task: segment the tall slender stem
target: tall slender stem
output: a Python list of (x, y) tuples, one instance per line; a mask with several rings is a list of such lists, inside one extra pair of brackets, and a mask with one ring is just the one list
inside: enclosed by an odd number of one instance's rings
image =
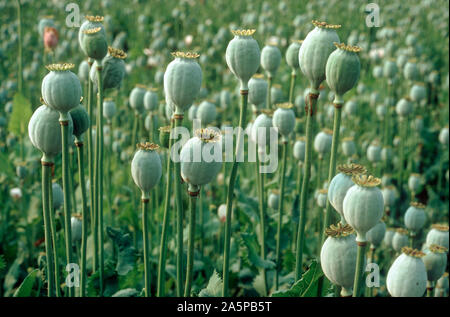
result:
[[(62, 173), (63, 183), (64, 205), (64, 218), (65, 236), (66, 258), (67, 264), (72, 263), (73, 256), (72, 255), (71, 222), (71, 195), (70, 197), (71, 190), (69, 180), (69, 153), (68, 149), (69, 145), (69, 135), (68, 130), (69, 120), (68, 113), (60, 113), (60, 122), (62, 134)], [(73, 297), (74, 293), (74, 288), (69, 286), (68, 291), (69, 296)]]
[[(259, 157), (260, 156), (256, 155), (256, 162), (255, 166), (256, 170), (255, 176), (256, 174), (257, 189), (259, 201), (260, 219), (260, 251), (261, 257), (264, 261), (266, 257), (265, 232), (265, 224), (266, 218), (264, 196), (264, 190), (261, 178), (260, 167)], [(263, 277), (263, 296), (267, 296), (268, 291), (267, 278), (267, 274), (265, 269), (261, 267), (261, 273)]]
[(149, 198), (148, 194), (142, 193), (142, 213), (143, 247), (144, 268), (145, 280), (145, 297), (150, 297), (150, 277), (149, 246), (149, 239), (148, 216), (148, 212)]
[(188, 243), (187, 264), (186, 279), (185, 284), (184, 297), (190, 297), (191, 288), (193, 277), (194, 250), (195, 235), (196, 217), (196, 202), (199, 191), (193, 191), (192, 192), (190, 188), (188, 191), (189, 195), (189, 230)]
[(275, 290), (278, 290), (279, 282), (279, 273), (281, 266), (281, 232), (283, 212), (284, 203), (285, 181), (286, 162), (287, 156), (287, 144), (288, 144), (287, 140), (283, 140), (282, 161), (280, 177), (280, 197), (278, 207), (278, 221), (277, 230), (276, 253), (276, 261), (275, 284)]
[(290, 85), (289, 96), (289, 103), (293, 103), (293, 98), (295, 85), (296, 77), (296, 71), (297, 70), (293, 69), (291, 75)]
[(57, 244), (56, 221), (55, 219), (53, 205), (52, 180), (50, 179), (53, 177), (49, 177), (48, 179), (49, 185), (48, 183), (49, 189), (48, 193), (49, 199), (49, 204), (50, 218), (51, 230), (52, 242), (53, 252), (53, 256), (55, 272), (55, 285), (56, 297), (61, 297), (60, 283), (59, 270), (59, 264), (57, 250)]
[(266, 107), (267, 109), (271, 109), (271, 96), (272, 80), (272, 76), (270, 75), (268, 75), (268, 89), (267, 94)]
[(51, 297), (55, 295), (54, 267), (54, 263), (52, 247), (52, 240), (50, 232), (51, 232), (50, 223), (50, 208), (49, 193), (48, 195), (50, 189), (49, 185), (49, 181), (51, 170), (52, 165), (53, 167), (53, 162), (49, 162), (45, 160), (45, 154), (41, 162), (42, 164), (42, 192), (43, 212), (45, 243), (47, 271), (48, 292), (48, 296)]
[[(163, 221), (161, 237), (159, 259), (158, 273), (158, 277), (157, 296), (162, 298), (165, 294), (165, 278), (166, 256), (166, 245), (168, 225), (169, 221), (169, 217), (168, 213), (170, 205), (171, 188), (172, 182), (172, 161), (170, 156), (173, 140), (174, 139), (170, 138), (169, 143), (167, 165), (167, 178), (165, 192)], [(174, 124), (174, 120), (171, 120), (170, 130), (172, 131)]]
[[(181, 187), (182, 183), (181, 174), (181, 167), (179, 161), (174, 161), (174, 170), (175, 178), (174, 176), (177, 213), (176, 225), (177, 227), (177, 254), (176, 264), (177, 275), (176, 273), (177, 281), (177, 296), (180, 297), (183, 295), (183, 205)], [(180, 127), (183, 119), (183, 114), (174, 114), (175, 128)]]
[(357, 242), (357, 258), (355, 274), (353, 290), (353, 297), (359, 297), (364, 288), (362, 282), (364, 273), (365, 251), (366, 246), (367, 242), (363, 241), (365, 242)]
[(246, 125), (246, 116), (248, 100), (248, 90), (240, 90), (241, 97), (241, 101), (239, 125), (239, 129), (237, 137), (236, 147), (236, 151), (234, 156), (233, 161), (229, 182), (227, 193), (227, 197), (226, 206), (227, 210), (226, 214), (225, 233), (224, 250), (223, 273), (223, 287), (222, 296), (228, 296), (229, 276), (229, 262), (231, 234), (231, 224), (232, 208), (234, 188), (235, 183), (237, 175), (237, 171), (239, 163), (237, 160), (238, 155), (243, 151), (243, 144), (240, 142), (244, 143), (243, 136), (243, 129)]
[(76, 140), (75, 144), (77, 148), (78, 167), (80, 188), (81, 189), (82, 209), (82, 230), (81, 253), (81, 274), (80, 293), (80, 297), (86, 297), (86, 256), (87, 242), (88, 220), (88, 214), (86, 192), (84, 166), (83, 148), (84, 144), (81, 140)]
[(17, 0), (17, 7), (18, 29), (18, 91), (23, 94), (23, 69), (22, 71), (23, 65), (23, 59), (22, 38), (22, 22), (21, 5), (21, 1)]
[(297, 238), (296, 261), (295, 280), (300, 279), (302, 272), (302, 265), (304, 245), (305, 234), (306, 214), (307, 196), (309, 188), (311, 169), (312, 140), (312, 132), (314, 128), (315, 121), (313, 117), (315, 110), (318, 96), (318, 92), (309, 94), (309, 100), (307, 109), (306, 130), (305, 159), (302, 188), (300, 198), (300, 216), (298, 228)]

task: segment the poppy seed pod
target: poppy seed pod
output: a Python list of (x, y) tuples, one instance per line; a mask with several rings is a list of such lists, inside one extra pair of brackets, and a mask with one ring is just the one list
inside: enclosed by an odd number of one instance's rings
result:
[(130, 94), (129, 100), (130, 106), (134, 110), (136, 114), (141, 114), (144, 110), (144, 97), (147, 91), (145, 86), (143, 85), (137, 84), (132, 90)]
[(353, 175), (352, 179), (355, 184), (346, 193), (343, 203), (344, 219), (354, 228), (357, 233), (357, 242), (366, 242), (366, 232), (376, 225), (383, 215), (384, 207), (383, 197), (381, 191), (377, 186), (381, 183), (381, 180), (372, 176), (362, 175)]
[(379, 104), (381, 105), (377, 105), (376, 109), (376, 113), (378, 117), (380, 120), (384, 120), (385, 117), (387, 112), (387, 106), (383, 104)]
[(346, 224), (343, 211), (343, 202), (347, 192), (354, 184), (352, 177), (354, 175), (362, 174), (366, 173), (366, 168), (361, 165), (355, 164), (349, 164), (347, 165), (338, 165), (337, 169), (339, 173), (333, 177), (328, 187), (328, 199), (330, 203), (334, 208), (341, 216), (341, 223)]
[(308, 33), (301, 46), (299, 52), (299, 61), (300, 69), (310, 82), (311, 93), (317, 93), (320, 85), (326, 77), (326, 64), (329, 56), (335, 48), (334, 43), (341, 43), (335, 29), (340, 28), (340, 25), (330, 25), (325, 22), (313, 21), (315, 28)]
[[(354, 100), (350, 100), (346, 102), (344, 106), (344, 111), (347, 115), (352, 116), (356, 115), (358, 107), (358, 103)], [(336, 103), (337, 103), (336, 99), (335, 102)]]
[(317, 204), (320, 208), (326, 208), (327, 196), (327, 189), (320, 189), (316, 198)]
[[(124, 60), (128, 55), (121, 50), (110, 47), (108, 47), (108, 55), (103, 59), (101, 63), (102, 68), (101, 75), (102, 73), (103, 90), (110, 89), (119, 88), (123, 79), (125, 75), (126, 71)], [(99, 64), (96, 60), (91, 68), (90, 75), (91, 81), (93, 82), (95, 87), (96, 87), (98, 83), (97, 76), (97, 68)]]
[(383, 73), (384, 77), (385, 77), (392, 80), (396, 75), (398, 70), (396, 63), (392, 60), (387, 60), (384, 62), (383, 69)]
[(252, 29), (250, 30), (236, 30), (232, 31), (234, 38), (229, 43), (226, 50), (226, 62), (231, 71), (240, 81), (240, 90), (248, 90), (248, 82), (250, 79), (256, 72), (260, 64), (260, 59), (261, 55), (259, 46), (256, 40), (252, 36), (256, 30)]
[(221, 136), (214, 129), (200, 129), (195, 132), (195, 136), (188, 140), (183, 146), (180, 152), (181, 172), (182, 177), (190, 186), (189, 191), (194, 192), (198, 191), (198, 186), (207, 184), (213, 180), (221, 170), (222, 164), (222, 153)]
[(272, 119), (273, 111), (264, 109), (261, 114), (257, 116), (251, 128), (251, 138), (253, 142), (255, 142), (260, 146), (264, 146), (270, 144), (270, 130), (273, 126), (273, 121)]
[[(28, 126), (28, 131), (31, 143), (43, 153), (43, 161), (47, 161), (52, 162), (54, 157), (60, 153), (62, 148), (62, 143), (61, 130), (59, 121), (60, 113), (46, 105), (42, 105), (38, 108), (37, 108), (31, 117)], [(72, 134), (73, 125), (69, 114), (69, 135)]]
[(78, 78), (74, 73), (69, 70), (75, 66), (72, 64), (63, 63), (65, 64), (52, 64), (45, 67), (50, 71), (44, 78), (42, 82), (41, 89), (42, 97), (45, 103), (45, 104), (59, 112), (63, 115), (68, 113), (72, 109), (78, 106), (80, 102), (82, 91), (81, 84)]
[(413, 173), (409, 176), (408, 181), (408, 187), (411, 192), (415, 194), (420, 192), (420, 191), (422, 187), (422, 179), (421, 175), (416, 173)]
[(383, 241), (386, 231), (386, 224), (382, 221), (380, 220), (373, 228), (368, 231), (366, 235), (367, 239), (368, 242), (371, 243), (371, 248), (374, 249), (380, 246)]
[(394, 262), (390, 268), (387, 275), (386, 282), (387, 289), (391, 296), (396, 297), (422, 297), (426, 290), (427, 276), (426, 268), (422, 258), (425, 253), (406, 247), (401, 251), (403, 252)]
[(103, 102), (103, 116), (108, 120), (113, 120), (111, 119), (115, 116), (116, 112), (117, 111), (115, 102), (111, 99), (105, 98)]
[(357, 245), (355, 241), (355, 237), (353, 233), (353, 229), (348, 225), (337, 224), (339, 225), (333, 225), (325, 230), (328, 236), (323, 245), (320, 254), (320, 262), (323, 272), (328, 279), (334, 284), (342, 287), (341, 296), (351, 296), (357, 260)]
[(329, 129), (325, 129), (318, 133), (314, 139), (314, 148), (316, 152), (318, 152), (320, 158), (324, 158), (322, 157), (327, 154), (331, 151), (333, 132)]
[(280, 85), (276, 84), (273, 84), (271, 88), (271, 104), (274, 105), (278, 104), (283, 102), (284, 98), (283, 92)]
[(87, 131), (90, 125), (90, 122), (89, 115), (84, 107), (85, 106), (79, 105), (80, 106), (76, 107), (70, 111), (70, 115), (72, 119), (73, 125), (73, 135), (77, 138), (75, 139), (80, 139), (83, 133)]
[(90, 68), (89, 63), (85, 60), (83, 60), (79, 65), (78, 72), (78, 76), (81, 82), (87, 82), (89, 79), (89, 74)]
[(395, 233), (395, 231), (391, 228), (387, 228), (386, 231), (383, 241), (386, 246), (390, 248), (392, 248), (392, 243), (393, 237)]
[(384, 146), (381, 151), (381, 159), (385, 162), (390, 162), (392, 160), (393, 156), (393, 152), (391, 147), (389, 146)]
[(159, 181), (161, 177), (162, 173), (162, 167), (161, 160), (159, 155), (156, 151), (159, 147), (158, 145), (151, 143), (141, 143), (137, 145), (138, 150), (135, 154), (131, 163), (131, 173), (134, 181), (137, 186), (141, 189), (143, 198), (147, 198), (150, 191)]
[(395, 232), (392, 238), (392, 246), (395, 251), (400, 252), (403, 247), (408, 246), (409, 242), (408, 234), (407, 230), (406, 230), (402, 228), (398, 228)]
[(439, 134), (439, 142), (444, 146), (448, 148), (449, 144), (449, 126), (442, 128)]
[(342, 150), (345, 156), (350, 157), (352, 157), (356, 152), (356, 146), (352, 137), (346, 137), (348, 138), (343, 138), (342, 143)]
[(274, 210), (278, 210), (279, 206), (279, 202), (280, 198), (279, 193), (277, 190), (274, 190), (270, 192), (268, 199), (268, 206)]
[(427, 272), (427, 277), (428, 281), (433, 282), (437, 281), (441, 277), (442, 277), (445, 271), (447, 263), (447, 256), (446, 252), (449, 251), (444, 247), (434, 244), (429, 246), (429, 251), (422, 259), (425, 265)]
[(403, 75), (405, 78), (406, 79), (411, 81), (415, 81), (419, 79), (420, 73), (416, 63), (413, 61), (408, 61), (404, 66), (403, 71)]
[(304, 162), (305, 156), (305, 146), (306, 148), (305, 140), (306, 139), (302, 138), (295, 141), (297, 142), (294, 143), (293, 152), (293, 156), (300, 162)]
[(210, 124), (215, 121), (217, 116), (217, 112), (215, 104), (211, 101), (204, 100), (206, 101), (204, 101), (199, 104), (196, 114), (196, 118), (200, 120), (202, 125), (206, 126)]
[(387, 210), (394, 207), (397, 199), (397, 194), (396, 189), (394, 186), (390, 185), (388, 186), (387, 186), (382, 189), (382, 193), (385, 207)]
[(197, 115), (198, 109), (198, 105), (193, 104), (190, 108), (189, 106), (188, 113), (188, 118), (191, 122), (192, 121), (198, 117), (196, 117)]
[(298, 40), (300, 41), (293, 41), (289, 46), (286, 51), (286, 61), (287, 63), (293, 70), (294, 71), (299, 68), (299, 59), (298, 57), (300, 48), (303, 42), (303, 40)]
[(106, 32), (104, 27), (102, 23), (104, 19), (104, 17), (100, 16), (86, 16), (86, 21), (84, 21), (80, 27), (78, 35), (78, 38), (79, 44), (84, 53), (87, 55), (86, 51), (84, 50), (83, 41), (85, 35), (84, 31), (95, 28), (99, 27), (101, 28), (100, 32), (100, 34), (101, 32), (106, 39)]
[(159, 128), (159, 138), (161, 146), (165, 148), (169, 148), (170, 134), (170, 126), (164, 126)]
[(406, 118), (408, 115), (412, 113), (413, 109), (413, 105), (409, 97), (404, 97), (399, 100), (396, 105), (395, 110), (398, 116), (402, 119)]
[(282, 104), (277, 104), (277, 108), (273, 115), (273, 125), (282, 136), (283, 142), (287, 142), (287, 137), (291, 134), (295, 127), (295, 114), (293, 110), (293, 105), (290, 103), (284, 103)]
[(405, 227), (409, 230), (414, 233), (416, 233), (422, 229), (426, 221), (425, 205), (416, 202), (412, 202), (410, 206), (407, 210), (405, 214), (404, 219)]
[(259, 108), (262, 108), (262, 106), (266, 101), (267, 96), (268, 84), (263, 75), (259, 74), (256, 74), (249, 80), (248, 85), (249, 90), (248, 99), (249, 102)]
[[(222, 90), (220, 94), (219, 100), (221, 108), (226, 110), (231, 103), (231, 95), (229, 91), (227, 90)], [(250, 98), (250, 91), (249, 93), (249, 100)]]
[(200, 54), (188, 52), (187, 53), (181, 52), (176, 52), (171, 54), (176, 58), (173, 61), (169, 63), (164, 74), (164, 91), (166, 96), (166, 100), (169, 100), (175, 107), (175, 112), (181, 114), (190, 107), (200, 91), (202, 80), (202, 72), (200, 66), (195, 59), (199, 57)]
[(344, 102), (343, 95), (348, 91), (354, 87), (359, 78), (360, 72), (360, 62), (357, 53), (361, 50), (359, 47), (336, 43), (334, 44), (338, 48), (330, 54), (326, 63), (326, 81), (331, 90), (335, 93), (334, 103), (341, 104)]
[(149, 88), (146, 92), (143, 100), (145, 109), (149, 111), (153, 111), (157, 109), (158, 103), (158, 97), (156, 91), (158, 90), (154, 88)]
[(52, 205), (54, 210), (57, 210), (63, 206), (64, 200), (64, 195), (63, 190), (60, 184), (53, 182), (52, 185)]
[(383, 77), (383, 67), (379, 65), (375, 65), (372, 71), (372, 73), (374, 78), (379, 78)]
[(426, 245), (429, 246), (433, 244), (439, 245), (444, 247), (448, 249), (449, 245), (449, 229), (448, 225), (434, 224), (436, 225), (432, 225), (432, 229), (429, 231), (426, 237)]
[(81, 242), (82, 236), (82, 220), (81, 215), (77, 214), (76, 214), (71, 217), (71, 232), (72, 244), (74, 245), (79, 242)]
[(369, 161), (373, 163), (380, 162), (382, 157), (381, 158), (381, 153), (382, 149), (378, 142), (374, 142), (368, 146), (367, 151), (367, 157)]
[(260, 59), (261, 57), (261, 67), (267, 72), (269, 77), (274, 77), (280, 64), (282, 56), (280, 51), (276, 44), (272, 43), (268, 43), (267, 45), (262, 48)]
[(102, 28), (100, 27), (96, 27), (88, 29), (81, 31), (85, 34), (82, 40), (82, 46), (81, 44), (82, 49), (88, 57), (93, 59), (97, 61), (101, 61), (105, 57), (108, 52), (108, 45), (106, 40), (106, 36), (101, 32)]

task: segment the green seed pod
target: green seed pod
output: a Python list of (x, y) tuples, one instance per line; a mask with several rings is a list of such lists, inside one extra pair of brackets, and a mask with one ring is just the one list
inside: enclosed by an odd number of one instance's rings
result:
[(376, 66), (375, 65), (372, 71), (373, 77), (376, 78), (382, 78), (383, 76), (383, 67), (379, 65)]
[(142, 114), (144, 110), (144, 97), (147, 91), (147, 87), (143, 85), (137, 84), (132, 90), (130, 94), (129, 100), (130, 106), (134, 110), (136, 114)]
[(415, 233), (419, 232), (423, 227), (426, 221), (425, 205), (416, 202), (412, 202), (410, 206), (407, 210), (405, 214), (404, 219), (405, 227), (412, 232)]
[(158, 100), (157, 89), (155, 88), (151, 88), (146, 91), (146, 92), (143, 100), (145, 109), (149, 111), (153, 111), (157, 109), (158, 105)]
[(342, 287), (341, 296), (351, 296), (354, 280), (357, 257), (357, 245), (355, 241), (355, 237), (353, 233), (353, 229), (348, 225), (337, 224), (337, 226), (333, 225), (325, 230), (328, 236), (323, 245), (320, 254), (320, 263), (325, 276), (334, 284)]
[(200, 91), (202, 80), (202, 72), (200, 67), (196, 60), (199, 55), (195, 53), (189, 53), (177, 52), (172, 54), (175, 58), (167, 67), (164, 76), (164, 89), (166, 97), (175, 107), (175, 113), (182, 114), (190, 107)]
[(427, 271), (427, 275), (428, 281), (435, 282), (441, 277), (442, 277), (445, 271), (447, 263), (447, 256), (446, 252), (449, 251), (445, 247), (433, 244), (429, 246), (429, 251), (422, 259), (425, 265)]
[(105, 98), (103, 102), (103, 115), (106, 119), (110, 121), (115, 115), (117, 111), (115, 102), (111, 99), (107, 98)]
[(81, 82), (87, 82), (89, 79), (89, 74), (90, 68), (89, 63), (85, 60), (83, 60), (79, 65), (78, 72), (78, 76)]
[(188, 118), (190, 121), (194, 121), (192, 120), (196, 119), (198, 109), (198, 105), (193, 104), (190, 108), (189, 106), (188, 114)]
[[(124, 60), (127, 56), (122, 50), (108, 47), (108, 54), (101, 62), (102, 68), (101, 75), (102, 73), (103, 90), (109, 89), (120, 88), (121, 83), (125, 75), (126, 71)], [(95, 89), (98, 83), (97, 76), (97, 66), (100, 64), (96, 61), (92, 65), (90, 72), (90, 77), (93, 82)]]
[(305, 146), (306, 148), (305, 140), (304, 138), (300, 138), (302, 139), (298, 139), (294, 144), (293, 151), (293, 156), (300, 162), (304, 162), (305, 156)]
[(280, 198), (279, 193), (277, 190), (272, 190), (269, 195), (268, 199), (268, 203), (267, 204), (270, 208), (274, 210), (278, 210), (279, 206), (279, 202)]
[(41, 89), (42, 96), (45, 104), (54, 109), (62, 114), (67, 114), (72, 109), (78, 106), (80, 102), (82, 91), (80, 82), (77, 76), (69, 70), (75, 66), (72, 64), (63, 63), (65, 64), (52, 64), (45, 67), (50, 71), (43, 79)]
[(89, 115), (85, 109), (84, 106), (80, 105), (79, 106), (71, 110), (70, 113), (72, 119), (73, 125), (73, 134), (76, 138), (81, 140), (81, 137), (83, 133), (87, 131), (90, 125), (90, 122)]
[(327, 189), (320, 189), (316, 198), (317, 204), (320, 208), (326, 208), (327, 196)]
[(395, 251), (400, 252), (403, 247), (408, 246), (409, 242), (408, 234), (407, 230), (403, 229), (404, 228), (400, 228), (398, 229), (397, 229), (392, 238), (392, 246)]
[(313, 21), (315, 28), (308, 33), (301, 46), (299, 52), (299, 59), (300, 69), (310, 82), (311, 93), (318, 93), (319, 87), (325, 78), (326, 76), (326, 64), (329, 56), (335, 48), (334, 43), (341, 43), (335, 29), (340, 28), (340, 25), (330, 25), (324, 22)]
[(135, 154), (131, 163), (131, 173), (134, 181), (137, 186), (141, 189), (143, 198), (147, 198), (150, 191), (159, 181), (161, 177), (162, 173), (162, 167), (161, 160), (159, 155), (156, 151), (159, 147), (158, 145), (151, 143), (141, 143), (137, 145), (138, 150)]
[(303, 42), (303, 40), (297, 40), (292, 42), (289, 46), (286, 51), (286, 61), (287, 63), (294, 71), (299, 68), (299, 59), (298, 57), (300, 48)]
[(281, 103), (284, 101), (284, 95), (280, 85), (276, 84), (273, 84), (271, 88), (271, 104), (274, 105)]
[(329, 55), (326, 65), (326, 80), (329, 87), (335, 94), (334, 104), (343, 104), (343, 95), (348, 91), (354, 87), (359, 78), (360, 70), (360, 62), (357, 53), (361, 50), (359, 47), (335, 43), (337, 49)]
[(447, 148), (448, 148), (449, 144), (449, 127), (447, 126), (443, 128), (442, 128), (439, 134), (439, 142), (444, 146)]
[(262, 108), (266, 101), (267, 96), (268, 84), (263, 75), (259, 74), (256, 74), (249, 80), (248, 85), (249, 90), (248, 99), (249, 103), (253, 104), (254, 105), (258, 108)]
[(413, 109), (413, 105), (409, 97), (406, 97), (402, 98), (397, 102), (395, 110), (398, 116), (402, 119), (406, 118), (408, 115), (412, 113)]
[(386, 282), (387, 289), (391, 296), (396, 297), (422, 297), (426, 290), (427, 276), (426, 268), (422, 258), (425, 255), (421, 252), (405, 246), (402, 251), (403, 252), (394, 262), (390, 268), (387, 275)]
[(164, 126), (159, 128), (159, 137), (160, 143), (162, 147), (167, 149), (169, 148), (170, 136), (170, 126)]
[(374, 249), (379, 247), (383, 241), (386, 231), (386, 224), (382, 221), (380, 220), (373, 228), (368, 231), (366, 237), (367, 237), (367, 241), (371, 243), (371, 248)]
[(421, 101), (426, 99), (427, 95), (427, 91), (425, 86), (421, 83), (417, 83), (412, 86), (410, 91), (409, 96), (414, 102), (421, 102)]
[(101, 32), (106, 39), (106, 32), (104, 27), (102, 23), (104, 19), (104, 17), (100, 16), (86, 16), (86, 21), (84, 21), (80, 27), (78, 35), (78, 38), (79, 44), (84, 53), (87, 55), (87, 54), (84, 48), (83, 42), (85, 35), (84, 31), (91, 29), (101, 27), (100, 34)]
[(189, 191), (194, 192), (198, 191), (198, 186), (205, 185), (211, 182), (217, 175), (220, 171), (222, 166), (222, 147), (221, 136), (215, 130), (209, 129), (200, 129), (195, 132), (195, 136), (187, 141), (183, 146), (180, 152), (181, 171), (181, 175), (186, 182), (190, 185)]
[(53, 209), (56, 210), (60, 209), (63, 205), (64, 201), (64, 195), (62, 187), (58, 184), (59, 183), (54, 182), (52, 184), (52, 196), (53, 200), (52, 201)]
[(366, 173), (366, 168), (361, 165), (357, 164), (349, 164), (347, 165), (338, 165), (337, 169), (339, 172), (331, 181), (328, 187), (328, 198), (331, 204), (334, 208), (341, 216), (341, 222), (344, 226), (346, 222), (344, 217), (343, 208), (343, 202), (347, 192), (354, 184), (352, 177), (354, 175), (362, 174)]
[(275, 43), (267, 43), (263, 48), (261, 52), (261, 65), (263, 69), (267, 72), (269, 77), (274, 77), (280, 64), (282, 58), (281, 53), (279, 49), (276, 45)]
[(392, 208), (394, 208), (395, 205), (398, 197), (397, 192), (395, 187), (391, 185), (387, 186), (382, 189), (382, 193), (384, 201), (385, 208), (388, 210)]
[(394, 60), (386, 60), (383, 66), (383, 73), (384, 77), (385, 77), (392, 80), (396, 75), (398, 70), (397, 66)]
[(408, 186), (409, 190), (413, 193), (418, 193), (421, 191), (422, 187), (422, 179), (421, 175), (416, 173), (413, 173), (409, 176), (408, 181)]
[(293, 110), (293, 103), (283, 103), (281, 104), (277, 104), (277, 110), (274, 112), (272, 121), (273, 125), (282, 136), (283, 142), (287, 142), (289, 136), (293, 131), (295, 127), (295, 114)]
[(82, 49), (88, 57), (93, 59), (97, 61), (101, 61), (105, 57), (108, 52), (108, 45), (106, 40), (106, 36), (101, 32), (102, 28), (100, 27), (94, 27), (96, 28), (87, 29), (83, 31), (84, 34), (82, 42)]
[(393, 152), (391, 147), (389, 146), (384, 146), (381, 151), (381, 158), (384, 162), (388, 162), (392, 161), (393, 157)]
[(387, 228), (386, 231), (383, 241), (386, 246), (390, 248), (392, 248), (392, 243), (393, 237), (395, 233), (394, 229), (390, 228)]
[(356, 146), (352, 137), (342, 138), (342, 150), (345, 156), (350, 157), (352, 157), (356, 152)]
[(354, 228), (357, 233), (357, 242), (366, 242), (366, 234), (370, 229), (376, 225), (383, 215), (384, 207), (383, 197), (381, 191), (377, 186), (381, 183), (381, 180), (372, 176), (362, 175), (355, 175), (351, 178), (355, 184), (347, 192), (344, 199), (343, 204), (344, 217), (349, 224)]
[(375, 163), (380, 162), (381, 160), (381, 153), (382, 149), (378, 142), (374, 141), (368, 146), (367, 151), (367, 157), (370, 162)]
[(319, 154), (319, 158), (323, 158), (326, 154), (330, 153), (332, 144), (332, 136), (333, 132), (328, 129), (324, 129), (321, 131), (315, 136), (314, 141), (314, 147), (315, 151)]
[(387, 112), (387, 106), (383, 104), (381, 104), (376, 107), (376, 113), (378, 117), (380, 120), (384, 120), (385, 117)]
[[(220, 97), (219, 99), (220, 105), (222, 109), (227, 109), (231, 103), (231, 95), (229, 91), (227, 90), (222, 90), (220, 93)], [(250, 99), (250, 94), (251, 94), (249, 90), (249, 101)]]
[(403, 75), (405, 78), (406, 79), (411, 81), (415, 81), (419, 79), (420, 74), (419, 70), (415, 61), (411, 60), (412, 61), (408, 61), (404, 66), (403, 71)]
[(439, 245), (444, 247), (448, 249), (449, 245), (449, 226), (447, 225), (435, 224), (436, 225), (432, 225), (432, 228), (428, 233), (426, 237), (426, 245), (429, 246), (433, 244)]
[(76, 243), (80, 243), (82, 238), (82, 218), (80, 214), (73, 214), (71, 218), (71, 231), (72, 245), (75, 245)]
[[(358, 108), (358, 104), (357, 101), (352, 99), (352, 100), (347, 101), (344, 106), (344, 113), (349, 116), (355, 116), (357, 113)], [(337, 99), (336, 98), (333, 102), (338, 103)]]
[(248, 90), (248, 83), (250, 79), (256, 72), (260, 64), (260, 59), (261, 55), (258, 43), (252, 36), (256, 30), (252, 29), (253, 30), (236, 30), (232, 31), (234, 38), (229, 43), (226, 50), (226, 62), (232, 73), (237, 77), (240, 82), (240, 90)]
[[(62, 145), (61, 130), (59, 120), (60, 114), (55, 110), (45, 105), (43, 105), (37, 108), (30, 119), (28, 126), (28, 132), (32, 144), (43, 153), (43, 161), (52, 162), (54, 157), (60, 153)], [(69, 114), (69, 135), (72, 134), (73, 125)]]
[(202, 126), (206, 126), (210, 124), (215, 121), (217, 116), (217, 112), (215, 104), (211, 101), (203, 101), (198, 107), (196, 114), (196, 119), (200, 119)]

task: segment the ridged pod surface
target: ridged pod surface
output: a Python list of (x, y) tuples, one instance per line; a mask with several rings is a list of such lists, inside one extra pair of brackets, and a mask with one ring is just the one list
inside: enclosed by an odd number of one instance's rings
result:
[(267, 81), (262, 77), (264, 76), (259, 76), (255, 75), (249, 80), (248, 84), (249, 92), (248, 97), (248, 101), (259, 108), (262, 108), (262, 106), (266, 101), (267, 95), (268, 85)]
[[(108, 50), (109, 54), (103, 58), (101, 63), (102, 69), (102, 76), (103, 88), (104, 90), (109, 89), (119, 88), (124, 77), (126, 72), (124, 59), (127, 57), (127, 54), (120, 50), (109, 47)], [(92, 65), (90, 72), (90, 78), (96, 88), (98, 83), (97, 78), (97, 66), (100, 64), (96, 61)]]
[(272, 117), (269, 113), (263, 112), (257, 116), (252, 126), (251, 131), (251, 137), (252, 141), (256, 142), (259, 146), (268, 145), (270, 142), (270, 130), (273, 126), (273, 122)]
[(298, 69), (299, 67), (299, 60), (298, 55), (299, 57), (299, 51), (303, 41), (293, 41), (289, 46), (286, 51), (286, 61), (289, 66), (294, 69)]
[(281, 61), (282, 56), (280, 51), (278, 47), (274, 45), (270, 44), (267, 44), (269, 45), (264, 46), (261, 52), (261, 65), (264, 70), (268, 73), (270, 77), (274, 77), (277, 71)]
[(367, 241), (371, 243), (371, 247), (376, 248), (380, 246), (385, 236), (386, 230), (386, 224), (382, 221), (380, 220), (373, 228), (368, 231), (366, 237), (367, 237)]
[(426, 254), (422, 259), (424, 261), (427, 272), (428, 281), (432, 281), (433, 282), (437, 281), (441, 277), (442, 277), (445, 271), (447, 263), (447, 256), (446, 252), (449, 251), (444, 247), (437, 245), (431, 245), (428, 252)]
[(277, 110), (274, 112), (272, 121), (273, 125), (286, 141), (287, 136), (289, 136), (293, 131), (295, 127), (295, 114), (293, 110), (293, 105), (289, 103), (279, 104)]
[(74, 135), (79, 139), (83, 133), (87, 131), (89, 127), (90, 123), (89, 115), (83, 105), (79, 105), (70, 111), (71, 119), (72, 117), (73, 127), (73, 135)]
[(158, 183), (161, 177), (162, 173), (162, 166), (160, 157), (156, 150), (158, 147), (157, 145), (150, 143), (142, 143), (138, 145), (138, 150), (135, 154), (131, 163), (131, 171), (132, 177), (135, 183), (141, 190), (144, 194), (148, 194), (153, 187)]
[(426, 245), (429, 246), (433, 244), (439, 245), (444, 247), (448, 249), (449, 247), (449, 229), (448, 225), (444, 225), (436, 224), (431, 227), (433, 228), (428, 232), (428, 233), (426, 237)]
[(106, 39), (106, 32), (102, 22), (105, 19), (101, 16), (86, 16), (86, 20), (82, 23), (79, 30), (78, 37), (79, 44), (84, 53), (87, 55), (83, 45), (83, 40), (85, 36), (85, 35), (84, 31), (95, 28), (99, 27), (101, 28), (100, 32), (100, 34), (101, 32)]
[(413, 232), (417, 232), (422, 229), (426, 221), (426, 219), (425, 206), (421, 204), (416, 203), (412, 203), (411, 205), (406, 211), (404, 218), (405, 227), (409, 230)]

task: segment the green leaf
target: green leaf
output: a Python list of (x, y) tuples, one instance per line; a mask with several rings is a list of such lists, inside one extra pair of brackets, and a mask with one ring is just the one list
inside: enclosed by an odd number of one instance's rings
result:
[(128, 289), (123, 289), (118, 291), (111, 296), (112, 297), (138, 297), (139, 295), (139, 293), (136, 289), (132, 288), (126, 288)]
[(133, 243), (132, 238), (129, 233), (124, 233), (120, 230), (109, 227), (107, 227), (107, 234), (113, 241), (117, 245), (118, 249), (117, 263), (116, 270), (119, 275), (125, 275), (135, 267), (136, 257), (136, 250), (132, 245)]
[(14, 177), (14, 174), (11, 162), (8, 157), (5, 153), (0, 152), (0, 174), (3, 173), (9, 177)]
[(222, 287), (223, 283), (218, 273), (214, 270), (214, 271), (209, 280), (208, 284), (206, 288), (201, 290), (198, 296), (201, 297), (220, 297), (222, 292)]
[(259, 255), (258, 249), (259, 249), (258, 243), (255, 234), (246, 233), (242, 233), (241, 235), (242, 243), (247, 249), (248, 253), (246, 256), (249, 262), (253, 265), (258, 268), (271, 269), (275, 268), (275, 264), (273, 261), (267, 260), (262, 259)]
[(32, 115), (31, 104), (28, 99), (26, 99), (21, 93), (16, 93), (13, 98), (13, 108), (11, 116), (8, 127), (8, 131), (18, 136), (26, 134), (28, 123)]
[(1, 273), (5, 270), (6, 266), (6, 261), (4, 260), (4, 256), (2, 255), (0, 255), (0, 273)]
[(316, 260), (313, 260), (307, 271), (303, 274), (301, 279), (295, 283), (289, 290), (283, 290), (272, 293), (272, 297), (313, 297), (317, 295), (317, 290), (318, 282), (319, 278), (323, 275), (322, 271)]
[(34, 284), (36, 280), (37, 274), (40, 270), (36, 269), (31, 272), (27, 276), (22, 283), (15, 292), (13, 296), (14, 297), (30, 297), (32, 293), (32, 289)]

